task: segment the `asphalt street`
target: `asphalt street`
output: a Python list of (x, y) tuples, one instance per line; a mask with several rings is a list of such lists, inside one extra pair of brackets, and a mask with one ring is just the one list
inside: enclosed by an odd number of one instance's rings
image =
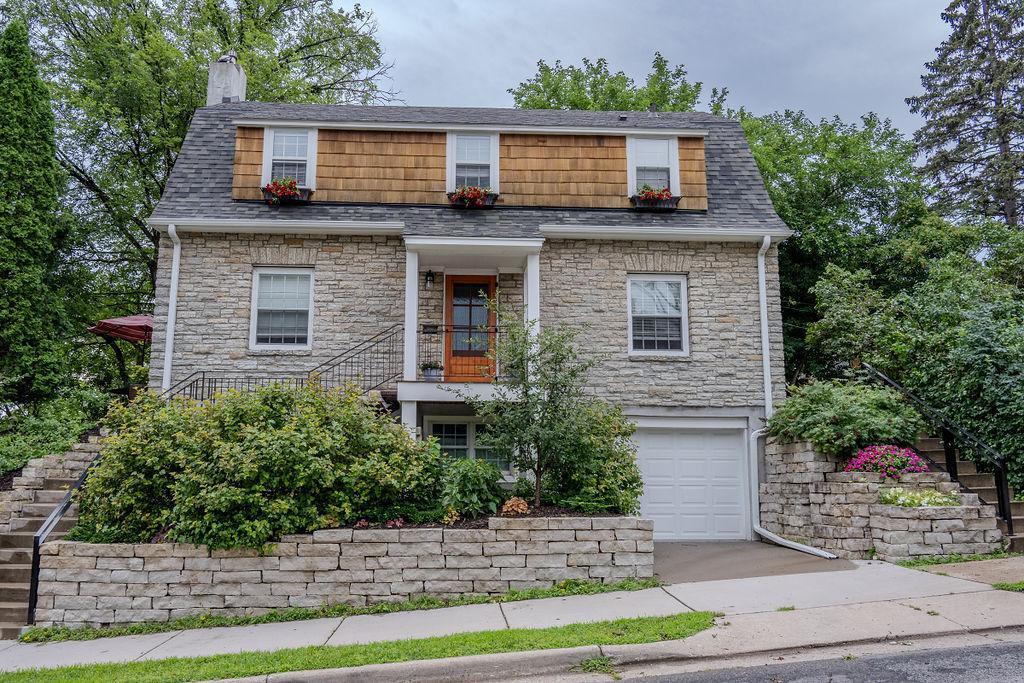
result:
[(999, 644), (927, 651), (894, 655), (876, 655), (847, 659), (834, 659), (714, 671), (664, 675), (643, 680), (664, 683), (918, 683), (997, 683), (1010, 683), (1024, 680), (1024, 643), (1003, 643)]

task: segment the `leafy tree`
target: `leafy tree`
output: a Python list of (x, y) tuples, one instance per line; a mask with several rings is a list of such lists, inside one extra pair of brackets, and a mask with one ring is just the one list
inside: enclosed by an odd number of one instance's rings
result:
[(494, 384), (494, 398), (483, 399), (466, 392), (457, 392), (488, 424), (481, 440), (498, 457), (508, 459), (518, 470), (532, 473), (534, 506), (540, 506), (545, 499), (587, 511), (635, 512), (643, 486), (635, 458), (635, 447), (628, 441), (635, 427), (623, 417), (620, 410), (586, 394), (585, 389), (588, 373), (599, 359), (582, 355), (575, 342), (581, 331), (563, 326), (547, 327), (538, 332), (535, 323), (525, 323), (516, 315), (501, 315), (502, 333), (493, 355), (501, 372)]
[(33, 402), (51, 393), (67, 376), (61, 337), (66, 330), (66, 320), (57, 284), (60, 254), (67, 231), (57, 209), (63, 178), (56, 160), (53, 117), (47, 88), (38, 76), (28, 42), (28, 31), (23, 23), (14, 21), (0, 35), (0, 153), (0, 401)]
[[(537, 63), (537, 74), (507, 91), (512, 95), (517, 108), (540, 109), (638, 111), (648, 109), (652, 104), (660, 111), (693, 111), (698, 104), (703, 88), (703, 82), (689, 82), (684, 65), (672, 67), (660, 53), (656, 52), (649, 72), (643, 85), (638, 85), (633, 78), (621, 71), (611, 72), (606, 59), (600, 58), (595, 61), (583, 57), (580, 66), (563, 64), (559, 60), (552, 66), (541, 60)], [(723, 107), (728, 90), (715, 88), (711, 92), (709, 107), (718, 113)]]
[(948, 211), (960, 214), (999, 217), (1011, 226), (1019, 226), (1024, 205), (1024, 28), (1024, 5), (1018, 0), (954, 0), (941, 15), (951, 27), (951, 34), (936, 50), (936, 58), (925, 65), (928, 72), (921, 77), (924, 93), (907, 99), (911, 110), (925, 117), (925, 124), (914, 137), (920, 151), (928, 156), (924, 169), (935, 183), (934, 193), (939, 205)]
[(784, 332), (787, 374), (790, 379), (823, 371), (821, 361), (805, 341), (806, 328), (816, 317), (811, 289), (821, 277), (828, 263), (854, 270), (870, 263), (876, 248), (896, 232), (920, 221), (924, 217), (923, 189), (913, 165), (913, 146), (890, 122), (870, 113), (862, 117), (859, 125), (842, 121), (838, 116), (814, 121), (801, 112), (788, 111), (760, 116), (742, 115), (743, 127), (777, 213), (795, 234), (779, 248)]

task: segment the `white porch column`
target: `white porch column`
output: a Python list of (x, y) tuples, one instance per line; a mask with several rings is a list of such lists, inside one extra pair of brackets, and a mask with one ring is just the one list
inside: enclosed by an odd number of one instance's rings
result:
[(415, 381), (417, 377), (417, 343), (419, 275), (418, 268), (418, 252), (407, 250), (406, 255), (405, 299), (404, 320), (403, 381)]
[(403, 401), (401, 404), (401, 418), (402, 424), (414, 437), (418, 436), (417, 431), (418, 427), (417, 420), (417, 401)]
[(527, 254), (525, 274), (524, 289), (526, 316), (527, 321), (536, 321), (536, 330), (539, 330), (540, 324), (540, 302), (539, 259), (540, 255), (536, 253)]

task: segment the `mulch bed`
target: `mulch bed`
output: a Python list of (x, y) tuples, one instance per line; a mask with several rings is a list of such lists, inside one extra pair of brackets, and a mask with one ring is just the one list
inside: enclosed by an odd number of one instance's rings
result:
[(18, 468), (18, 469), (10, 471), (6, 473), (0, 474), (0, 491), (13, 490), (13, 482), (14, 478), (20, 476), (23, 468)]
[[(368, 526), (352, 527), (353, 528), (377, 529), (386, 528), (434, 528), (445, 526), (449, 528), (470, 529), (488, 528), (488, 517), (498, 515), (484, 515), (473, 519), (462, 519), (450, 525), (444, 525), (439, 522), (413, 523), (407, 523), (399, 527), (388, 527), (382, 523), (372, 523)], [(547, 505), (537, 508), (531, 507), (528, 513), (521, 515), (516, 515), (511, 518), (554, 517), (617, 517), (622, 515), (610, 513), (594, 513), (590, 514), (562, 507), (551, 505)]]

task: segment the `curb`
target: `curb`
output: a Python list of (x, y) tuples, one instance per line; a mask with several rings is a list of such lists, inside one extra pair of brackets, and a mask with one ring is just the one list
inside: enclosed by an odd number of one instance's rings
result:
[(974, 629), (964, 628), (918, 635), (910, 634), (888, 637), (853, 639), (802, 646), (798, 645), (781, 648), (752, 648), (713, 655), (691, 655), (665, 650), (683, 643), (686, 639), (633, 645), (583, 646), (574, 648), (480, 655), (432, 660), (425, 660), (347, 668), (287, 672), (237, 679), (230, 679), (230, 683), (392, 683), (399, 681), (414, 683), (461, 681), (510, 680), (557, 674), (567, 674), (584, 659), (603, 656), (609, 656), (616, 665), (627, 666), (692, 662), (697, 660), (713, 662), (751, 655), (765, 655), (822, 649), (914, 639), (926, 640), (954, 635), (977, 635), (1024, 629), (1023, 625)]

